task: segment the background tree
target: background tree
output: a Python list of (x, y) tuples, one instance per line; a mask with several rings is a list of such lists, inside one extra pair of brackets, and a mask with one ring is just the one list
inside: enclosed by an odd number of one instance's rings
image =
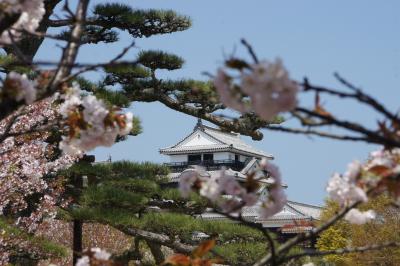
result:
[[(376, 221), (368, 224), (360, 225), (351, 224), (344, 221), (337, 223), (324, 232), (320, 237), (317, 245), (318, 249), (322, 251), (333, 250), (350, 246), (364, 246), (376, 244), (381, 244), (393, 241), (399, 241), (399, 237), (396, 233), (399, 229), (400, 218), (398, 208), (390, 204), (392, 200), (386, 195), (381, 195), (360, 207), (364, 209), (372, 209), (376, 211), (378, 217)], [(399, 249), (381, 249), (383, 250), (373, 251), (363, 254), (356, 253), (343, 256), (335, 255), (326, 256), (324, 259), (337, 265), (372, 265), (376, 264), (395, 265), (399, 264)], [(322, 215), (321, 222), (326, 222), (340, 207), (332, 201), (328, 201), (327, 206)]]

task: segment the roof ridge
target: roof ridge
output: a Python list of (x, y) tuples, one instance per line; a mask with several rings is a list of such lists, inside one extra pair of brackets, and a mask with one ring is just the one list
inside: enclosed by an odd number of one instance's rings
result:
[(308, 207), (316, 207), (322, 209), (324, 208), (321, 206), (311, 204), (303, 203), (295, 201), (288, 200), (287, 202), (290, 203), (296, 204)]
[(199, 127), (197, 128), (187, 136), (185, 137), (177, 143), (174, 145), (164, 148), (160, 149), (161, 150), (172, 148), (174, 148), (176, 147), (192, 136), (197, 132), (199, 131), (204, 133), (215, 140), (216, 140), (223, 143), (223, 144), (228, 145), (228, 144), (218, 139), (213, 136), (212, 136), (204, 131), (205, 130), (201, 130), (203, 129)]
[[(301, 211), (298, 210), (292, 206), (291, 206), (287, 204), (284, 205), (288, 207), (291, 209), (301, 215), (309, 217), (307, 216), (310, 216), (306, 214)], [(288, 200), (287, 202), (289, 202)]]
[[(217, 137), (214, 136), (204, 130), (201, 132), (203, 132), (209, 136), (209, 137), (213, 138), (213, 139), (218, 141), (226, 145), (231, 145), (222, 140), (217, 138)], [(205, 125), (204, 127), (206, 127)]]
[(211, 127), (209, 126), (203, 125), (204, 128), (219, 132), (220, 133), (228, 135), (232, 135), (232, 136), (240, 138), (240, 134), (239, 133), (224, 131), (220, 128)]

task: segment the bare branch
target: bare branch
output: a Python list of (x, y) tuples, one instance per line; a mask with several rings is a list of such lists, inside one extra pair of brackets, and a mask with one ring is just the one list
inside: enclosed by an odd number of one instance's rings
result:
[(396, 121), (400, 123), (399, 117), (391, 112), (385, 108), (383, 104), (380, 103), (375, 99), (362, 91), (361, 89), (357, 88), (349, 82), (340, 76), (339, 74), (335, 73), (334, 75), (338, 80), (341, 83), (355, 92), (351, 93), (344, 92), (337, 90), (324, 87), (314, 86), (309, 83), (307, 78), (305, 78), (303, 83), (299, 84), (304, 87), (304, 91), (311, 91), (328, 94), (342, 98), (350, 98), (365, 104), (371, 107), (377, 111), (382, 114), (387, 118), (391, 120)]
[(246, 47), (254, 62), (257, 64), (259, 61), (256, 54), (253, 49), (251, 45), (243, 38), (242, 37), (241, 42), (245, 47)]
[[(76, 40), (80, 40), (83, 33), (83, 25), (86, 19), (86, 15), (87, 9), (89, 2), (89, 0), (80, 0), (78, 5), (77, 10), (75, 17), (75, 25), (72, 30), (71, 35), (72, 40), (68, 42), (68, 44), (63, 54), (62, 59), (54, 77), (50, 83), (48, 87), (52, 91), (56, 90), (53, 88), (58, 88), (61, 83), (63, 79), (71, 73), (71, 67), (65, 66), (66, 65), (72, 64), (75, 62), (80, 45)], [(64, 7), (67, 8), (67, 6)]]
[[(292, 238), (287, 241), (279, 247), (275, 255), (279, 257), (282, 255), (287, 253), (291, 248), (300, 243), (313, 238), (317, 236), (329, 228), (346, 215), (351, 209), (355, 208), (363, 202), (357, 201), (352, 203), (347, 206), (345, 206), (341, 209), (333, 216), (324, 223), (318, 227), (313, 229), (313, 230), (305, 233), (299, 234)], [(270, 253), (261, 259), (256, 263), (252, 266), (260, 266), (265, 265), (272, 260), (272, 254)], [(377, 189), (379, 189), (378, 185), (371, 188), (367, 191), (367, 195), (373, 194)]]
[[(100, 67), (105, 67), (104, 65), (100, 64), (94, 65), (85, 67), (79, 71), (73, 74), (66, 77), (62, 80), (62, 82), (66, 82), (71, 80), (84, 73), (90, 71), (94, 70)], [(135, 46), (135, 41), (132, 41), (131, 44), (126, 47), (122, 50), (120, 54), (119, 54), (113, 59), (109, 62), (108, 62), (106, 66), (113, 66), (119, 63), (117, 61), (121, 59), (122, 57), (128, 53), (131, 48)], [(131, 65), (133, 65), (137, 64), (136, 60), (135, 62), (132, 62)]]
[(271, 125), (269, 125), (264, 129), (289, 133), (305, 135), (313, 135), (325, 138), (348, 141), (354, 141), (369, 142), (369, 139), (364, 137), (351, 136), (347, 135), (341, 135), (333, 134), (326, 132), (308, 129), (289, 128), (287, 127)]
[(370, 245), (366, 246), (358, 247), (351, 247), (333, 250), (322, 251), (314, 250), (310, 250), (305, 252), (299, 253), (286, 257), (279, 262), (283, 262), (288, 261), (290, 260), (300, 258), (306, 256), (317, 257), (315, 256), (336, 255), (341, 255), (351, 253), (361, 253), (369, 251), (378, 250), (380, 250), (386, 248), (391, 248), (400, 247), (400, 242), (386, 242), (386, 243)]
[(381, 145), (396, 147), (400, 147), (400, 142), (393, 139), (382, 136), (377, 131), (373, 131), (366, 128), (356, 123), (337, 119), (331, 116), (312, 111), (302, 107), (297, 107), (295, 110), (302, 113), (309, 115), (309, 116), (318, 118), (344, 129), (346, 129), (353, 132), (357, 132), (364, 135), (368, 138), (369, 142), (383, 144)]

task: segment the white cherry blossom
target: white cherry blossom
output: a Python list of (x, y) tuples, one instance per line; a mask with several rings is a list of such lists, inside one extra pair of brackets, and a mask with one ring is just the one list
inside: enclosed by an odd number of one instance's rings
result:
[[(130, 113), (124, 114), (116, 113), (108, 108), (103, 102), (90, 94), (84, 95), (76, 84), (66, 92), (62, 97), (64, 100), (60, 107), (60, 112), (67, 121), (70, 132), (69, 136), (64, 136), (59, 146), (64, 153), (75, 156), (80, 156), (85, 152), (89, 151), (99, 146), (104, 146), (108, 147), (114, 144), (118, 135), (122, 136), (128, 134), (132, 130), (133, 122), (133, 115)], [(72, 121), (80, 120), (80, 123), (74, 124), (68, 122), (72, 116)]]
[(26, 74), (22, 74), (22, 75), (16, 72), (10, 72), (7, 76), (4, 86), (5, 87), (2, 89), (6, 91), (8, 95), (10, 95), (14, 97), (16, 101), (19, 101), (24, 100), (26, 104), (31, 104), (35, 101), (36, 97), (36, 90), (32, 81), (28, 79), (28, 78)]
[(14, 41), (18, 41), (21, 37), (23, 30), (30, 32), (34, 32), (38, 28), (39, 24), (43, 17), (45, 13), (44, 2), (43, 0), (23, 0), (19, 1), (13, 0), (2, 0), (0, 3), (0, 11), (3, 11), (11, 15), (20, 14), (18, 20), (13, 24), (11, 28), (3, 32), (0, 36), (0, 46), (6, 44), (10, 44)]
[(365, 211), (363, 212), (357, 209), (351, 209), (345, 216), (344, 218), (351, 223), (356, 224), (360, 224), (358, 225), (364, 224), (370, 221), (371, 220), (375, 219), (376, 215), (376, 213), (372, 210)]
[(364, 190), (357, 186), (354, 180), (350, 180), (347, 175), (342, 177), (339, 173), (335, 173), (331, 178), (328, 183), (328, 185), (326, 189), (329, 195), (332, 200), (336, 201), (342, 205), (350, 204), (354, 202), (359, 201), (366, 202), (368, 199), (366, 194)]

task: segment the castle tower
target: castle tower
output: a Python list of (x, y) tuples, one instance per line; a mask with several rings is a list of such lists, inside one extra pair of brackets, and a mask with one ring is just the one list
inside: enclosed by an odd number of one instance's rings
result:
[[(240, 138), (240, 134), (229, 132), (225, 132), (217, 128), (210, 127), (202, 124), (201, 120), (199, 119), (192, 132), (177, 143), (169, 147), (160, 149), (160, 153), (169, 156), (169, 162), (164, 164), (171, 168), (170, 181), (171, 186), (177, 186), (180, 175), (184, 170), (196, 165), (202, 166), (206, 169), (209, 176), (217, 175), (223, 167), (228, 171), (230, 175), (235, 176), (239, 182), (246, 180), (246, 175), (258, 167), (262, 158), (273, 160), (274, 156), (257, 149), (246, 143)], [(279, 232), (280, 237), (287, 238), (297, 233), (311, 230), (313, 227), (313, 222), (319, 218), (321, 207), (310, 205), (292, 201), (288, 201), (286, 205), (282, 211), (266, 220), (262, 220), (258, 218), (258, 210), (259, 206), (247, 207), (243, 208), (243, 217), (248, 220), (261, 223), (266, 227)], [(209, 210), (199, 216), (203, 219), (226, 219), (223, 215), (216, 213)], [(268, 173), (265, 173), (265, 177), (261, 179), (262, 187), (260, 191), (267, 190), (271, 181), (268, 177)]]

